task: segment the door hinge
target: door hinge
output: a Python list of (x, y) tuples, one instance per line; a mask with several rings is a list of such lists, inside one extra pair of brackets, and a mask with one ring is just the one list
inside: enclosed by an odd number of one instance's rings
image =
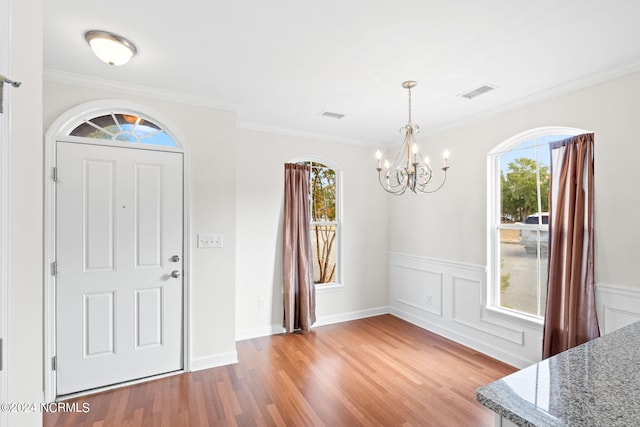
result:
[(52, 170), (52, 178), (54, 182), (57, 182), (58, 178), (57, 169), (57, 167), (53, 167)]
[(56, 276), (58, 271), (57, 264), (58, 263), (54, 261), (51, 265), (51, 272), (52, 276)]
[(53, 371), (56, 371), (57, 369), (57, 356), (53, 356), (51, 360), (51, 367)]

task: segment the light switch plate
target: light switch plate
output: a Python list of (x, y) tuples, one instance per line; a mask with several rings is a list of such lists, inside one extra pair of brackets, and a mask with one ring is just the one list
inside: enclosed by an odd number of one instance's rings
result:
[(198, 234), (198, 238), (197, 245), (198, 248), (223, 248), (223, 234), (216, 234), (208, 233), (206, 234)]

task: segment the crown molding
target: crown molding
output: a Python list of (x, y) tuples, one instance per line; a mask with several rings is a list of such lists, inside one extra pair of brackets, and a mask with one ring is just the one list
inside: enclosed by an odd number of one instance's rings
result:
[(195, 106), (212, 108), (237, 113), (238, 108), (220, 103), (205, 97), (178, 92), (155, 88), (148, 86), (125, 83), (117, 81), (51, 69), (44, 69), (44, 80), (59, 83), (76, 85), (90, 88), (108, 90), (131, 94)]
[(481, 113), (472, 115), (466, 118), (457, 120), (434, 128), (430, 128), (429, 131), (423, 133), (423, 137), (430, 137), (467, 126), (474, 123), (505, 113), (509, 112), (556, 98), (563, 95), (623, 77), (636, 72), (640, 72), (640, 60), (631, 61), (584, 77), (531, 95), (527, 97), (492, 108), (486, 110)]
[(261, 124), (237, 121), (237, 127), (240, 129), (259, 132), (275, 134), (286, 136), (316, 140), (326, 142), (351, 145), (360, 146), (369, 148), (376, 147), (375, 143), (353, 138), (346, 138), (301, 131), (293, 129), (287, 129), (268, 126)]
[[(640, 60), (635, 60), (567, 83), (534, 94), (527, 97), (492, 108), (476, 114), (431, 128), (427, 132), (423, 131), (420, 139), (436, 136), (492, 117), (546, 101), (567, 94), (628, 75), (640, 71)], [(50, 69), (44, 69), (44, 79), (48, 81), (70, 84), (99, 89), (110, 90), (196, 106), (212, 108), (236, 113), (236, 117), (240, 117), (240, 108), (216, 102), (209, 98), (160, 89), (147, 86), (124, 83), (116, 81)], [(239, 129), (276, 134), (281, 135), (357, 146), (389, 148), (395, 146), (394, 142), (378, 143), (352, 138), (345, 138), (291, 129), (280, 128), (258, 123), (245, 122), (238, 120), (236, 124)]]
[[(239, 114), (239, 109), (215, 102), (208, 98), (155, 88), (147, 86), (130, 84), (117, 81), (51, 69), (44, 69), (44, 80), (59, 83), (68, 84), (97, 89), (115, 91), (196, 106), (212, 108)], [(237, 121), (236, 125), (240, 129), (281, 135), (336, 143), (370, 147), (375, 144), (361, 140), (348, 138), (343, 138), (288, 129), (273, 127), (262, 124)]]

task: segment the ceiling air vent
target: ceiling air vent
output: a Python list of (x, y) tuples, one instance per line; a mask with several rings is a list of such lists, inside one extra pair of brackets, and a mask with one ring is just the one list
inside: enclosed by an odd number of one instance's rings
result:
[(463, 97), (468, 99), (472, 99), (486, 93), (491, 91), (497, 88), (498, 87), (493, 85), (487, 84), (481, 86), (466, 92), (459, 95), (457, 96)]
[(343, 118), (346, 115), (329, 111), (324, 111), (319, 115), (330, 118), (339, 119)]

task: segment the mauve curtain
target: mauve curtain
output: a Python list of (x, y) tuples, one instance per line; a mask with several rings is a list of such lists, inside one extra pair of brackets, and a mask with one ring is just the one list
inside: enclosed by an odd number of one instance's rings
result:
[(309, 229), (310, 218), (309, 207), (309, 186), (311, 167), (304, 165), (286, 163), (285, 168), (284, 223), (283, 256), (284, 327), (288, 333), (297, 330), (308, 331), (316, 320), (315, 311), (315, 288), (312, 270), (312, 256)]
[(549, 243), (548, 288), (543, 340), (543, 358), (547, 358), (600, 336), (595, 306), (594, 268), (593, 192), (594, 170), (594, 134), (584, 134), (551, 144), (551, 181), (549, 195)]

